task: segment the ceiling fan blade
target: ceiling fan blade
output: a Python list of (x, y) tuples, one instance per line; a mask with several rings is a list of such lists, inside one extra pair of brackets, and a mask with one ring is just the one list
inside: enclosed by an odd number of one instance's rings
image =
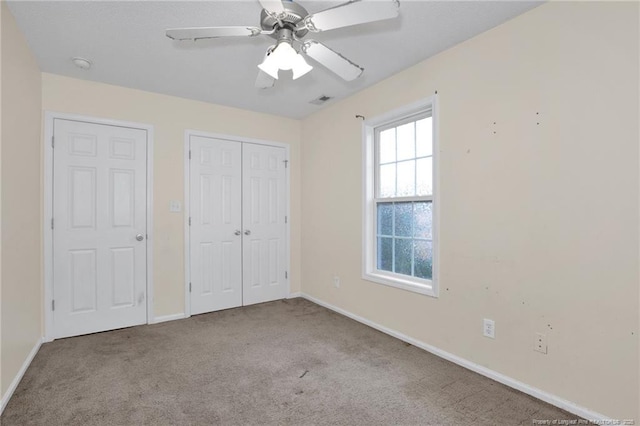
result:
[(347, 3), (309, 15), (304, 19), (303, 24), (307, 29), (313, 32), (317, 32), (383, 20), (397, 17), (399, 14), (399, 0), (372, 1), (352, 0)]
[(194, 40), (227, 37), (239, 37), (246, 36), (251, 37), (259, 35), (262, 33), (262, 29), (255, 27), (247, 27), (235, 26), (233, 27), (206, 27), (184, 28), (175, 28), (166, 30), (166, 36), (175, 40)]
[(259, 0), (261, 6), (269, 12), (279, 15), (285, 11), (284, 5), (283, 5), (281, 0)]
[(316, 61), (345, 80), (348, 81), (354, 80), (360, 76), (364, 70), (363, 68), (355, 64), (343, 56), (319, 42), (312, 40), (307, 40), (302, 46), (303, 52)]

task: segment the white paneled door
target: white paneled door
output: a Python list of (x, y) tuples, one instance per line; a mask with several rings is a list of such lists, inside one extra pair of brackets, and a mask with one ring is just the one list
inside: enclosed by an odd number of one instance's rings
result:
[(147, 248), (146, 244), (147, 134), (145, 130), (58, 119), (54, 119), (55, 146), (53, 152), (53, 315), (54, 337), (59, 338), (113, 329), (146, 323), (146, 260)]
[(285, 149), (248, 143), (243, 145), (243, 225), (244, 229), (243, 252), (243, 304), (247, 305), (285, 298), (288, 291), (285, 280), (286, 234), (285, 213), (286, 209), (285, 186)]
[(196, 314), (235, 307), (242, 305), (242, 264), (241, 253), (242, 249), (241, 188), (242, 172), (241, 168), (242, 148), (240, 143), (192, 136), (191, 141), (190, 183), (191, 203), (190, 251), (191, 275), (191, 313)]
[(189, 148), (191, 153), (189, 177), (190, 197), (189, 257), (191, 314), (196, 314), (285, 298), (288, 293), (286, 265), (286, 161), (285, 148), (211, 138), (191, 135)]

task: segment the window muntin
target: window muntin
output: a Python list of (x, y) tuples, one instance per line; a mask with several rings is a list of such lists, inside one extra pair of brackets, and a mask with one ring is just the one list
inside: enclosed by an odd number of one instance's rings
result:
[(434, 140), (432, 107), (413, 114), (371, 128), (371, 147), (373, 161), (370, 179), (373, 187), (370, 207), (372, 211), (369, 217), (370, 249), (364, 251), (371, 257), (365, 265), (365, 278), (383, 283), (435, 295), (434, 276), (434, 158)]
[(414, 202), (380, 202), (376, 204), (377, 216), (376, 249), (376, 266), (378, 270), (405, 275), (428, 280), (432, 280), (433, 262), (432, 201), (416, 201)]
[(376, 155), (376, 198), (414, 197), (433, 196), (433, 156), (432, 117), (429, 115), (421, 117), (412, 117), (408, 123), (391, 125), (376, 129), (375, 135)]

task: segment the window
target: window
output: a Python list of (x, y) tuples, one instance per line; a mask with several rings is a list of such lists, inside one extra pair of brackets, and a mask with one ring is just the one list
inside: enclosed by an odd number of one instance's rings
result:
[(368, 280), (437, 297), (436, 279), (437, 275), (437, 184), (436, 174), (437, 166), (434, 97), (373, 120), (366, 121), (364, 127), (364, 138), (365, 170), (363, 278)]

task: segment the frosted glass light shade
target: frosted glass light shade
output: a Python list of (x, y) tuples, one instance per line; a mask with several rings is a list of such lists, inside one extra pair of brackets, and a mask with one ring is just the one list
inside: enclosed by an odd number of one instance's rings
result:
[(293, 74), (292, 79), (295, 80), (300, 77), (311, 71), (314, 68), (308, 64), (300, 54), (297, 54), (295, 60), (294, 66), (292, 68)]
[(274, 79), (278, 79), (278, 73), (279, 69), (278, 65), (275, 60), (272, 60), (273, 52), (257, 67), (261, 70), (269, 75)]
[(313, 67), (307, 64), (303, 57), (297, 52), (296, 52), (289, 42), (281, 42), (265, 59), (258, 67), (263, 71), (275, 79), (278, 79), (278, 72), (280, 69), (285, 70), (292, 70), (294, 80), (311, 71)]

